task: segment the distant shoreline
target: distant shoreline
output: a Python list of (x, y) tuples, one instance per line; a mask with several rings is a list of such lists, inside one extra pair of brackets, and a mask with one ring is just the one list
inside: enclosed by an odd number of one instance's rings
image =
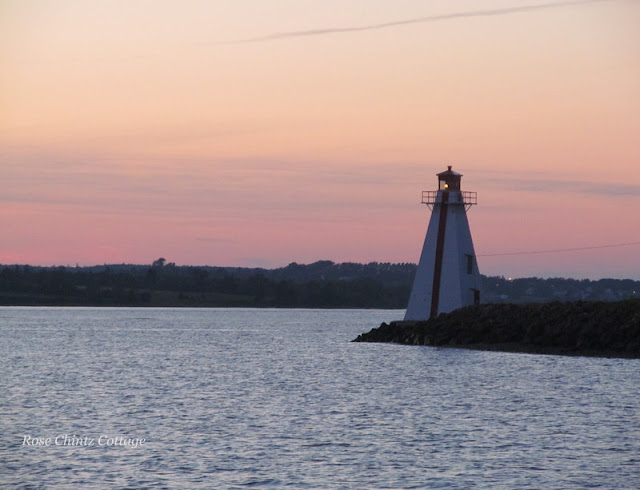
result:
[(357, 337), (353, 342), (381, 342), (403, 344), (523, 353), (577, 356), (627, 358), (640, 358), (640, 300), (632, 299), (616, 302), (557, 302), (541, 304), (488, 304), (463, 308), (424, 322), (413, 322), (397, 321), (382, 325)]
[[(210, 266), (178, 266), (161, 258), (148, 265), (115, 264), (87, 267), (41, 267), (25, 265), (0, 265), (0, 306), (103, 306), (126, 307), (213, 307), (395, 309), (406, 309), (417, 265), (408, 263), (335, 263), (331, 261), (319, 261), (309, 264), (291, 263), (284, 267), (272, 269)], [(546, 279), (481, 276), (481, 303), (542, 303), (554, 301), (616, 301), (640, 296), (640, 281), (625, 279), (582, 280), (559, 278)]]

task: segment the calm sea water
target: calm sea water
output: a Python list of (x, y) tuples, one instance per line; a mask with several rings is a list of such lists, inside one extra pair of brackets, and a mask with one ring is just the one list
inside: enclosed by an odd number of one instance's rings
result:
[(0, 485), (6, 486), (81, 488), (133, 487), (198, 488), (240, 488), (250, 486), (305, 488), (640, 488), (640, 361), (484, 352), (348, 342), (383, 321), (401, 318), (403, 312), (371, 310), (138, 309), (56, 308), (0, 308)]

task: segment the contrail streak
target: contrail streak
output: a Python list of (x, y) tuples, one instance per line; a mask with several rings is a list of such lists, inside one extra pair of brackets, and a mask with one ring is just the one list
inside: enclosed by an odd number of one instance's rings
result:
[(578, 0), (574, 1), (554, 2), (542, 4), (484, 10), (469, 11), (422, 17), (404, 20), (361, 26), (317, 29), (276, 33), (259, 37), (237, 41), (234, 43), (253, 43), (280, 40), (290, 38), (315, 36), (383, 29), (413, 24), (434, 22), (464, 18), (475, 17), (483, 17), (504, 15), (556, 8), (580, 5), (601, 2), (610, 0)]

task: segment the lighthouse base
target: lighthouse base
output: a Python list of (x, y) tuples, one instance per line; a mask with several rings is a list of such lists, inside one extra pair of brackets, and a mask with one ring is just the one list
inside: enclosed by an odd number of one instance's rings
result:
[(479, 303), (481, 282), (465, 207), (457, 202), (448, 203), (447, 192), (433, 208), (407, 309), (404, 321), (423, 321), (443, 313), (450, 312), (458, 308)]

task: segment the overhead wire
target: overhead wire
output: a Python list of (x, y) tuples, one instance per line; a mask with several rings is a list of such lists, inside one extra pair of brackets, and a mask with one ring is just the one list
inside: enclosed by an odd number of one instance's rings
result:
[(632, 242), (616, 244), (611, 244), (595, 246), (567, 248), (563, 249), (539, 250), (535, 251), (512, 252), (500, 253), (478, 254), (475, 256), (480, 257), (507, 256), (519, 255), (538, 254), (555, 253), (577, 251), (591, 250), (596, 249), (611, 248), (627, 246), (640, 245), (640, 241), (636, 242)]

